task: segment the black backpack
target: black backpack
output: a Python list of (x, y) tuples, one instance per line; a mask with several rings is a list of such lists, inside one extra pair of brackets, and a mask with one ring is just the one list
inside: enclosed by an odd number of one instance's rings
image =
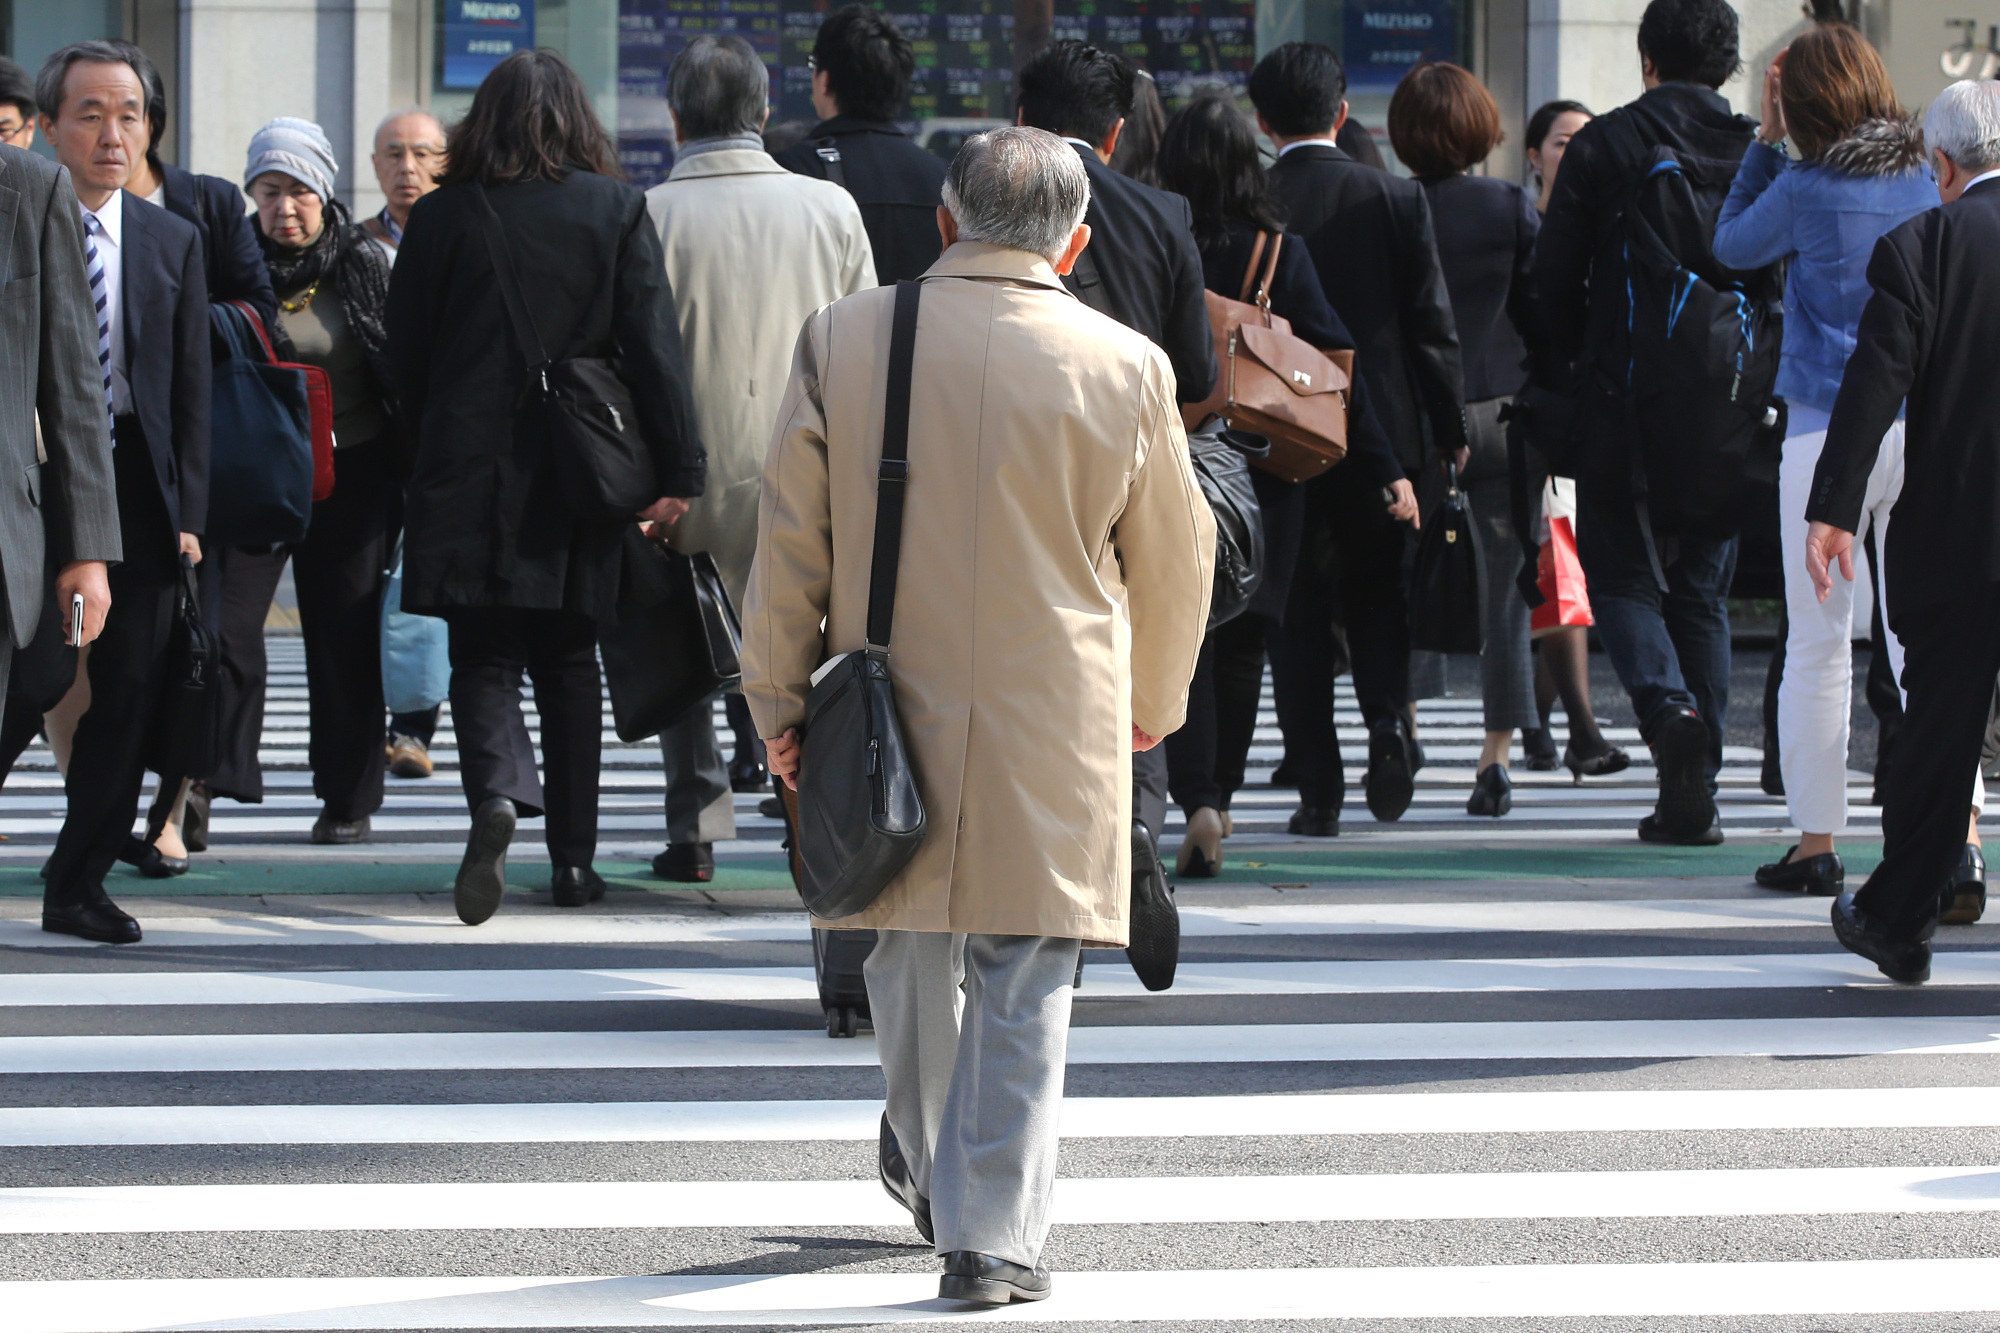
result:
[(1714, 258), (1711, 239), (1738, 164), (1658, 145), (1625, 213), (1629, 359), (1624, 390), (1634, 442), (1634, 488), (1657, 535), (1726, 539), (1740, 531), (1755, 482), (1774, 479), (1783, 414), (1774, 394), (1782, 331), (1782, 293), (1776, 266), (1747, 273), (1726, 268)]

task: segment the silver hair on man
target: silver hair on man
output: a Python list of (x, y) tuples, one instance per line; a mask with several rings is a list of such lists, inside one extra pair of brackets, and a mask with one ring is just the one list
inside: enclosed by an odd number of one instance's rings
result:
[(731, 34), (696, 36), (676, 58), (668, 71), (667, 99), (684, 140), (732, 135), (756, 134), (761, 130), (768, 104), (770, 70), (744, 38)]
[(1062, 255), (1086, 210), (1090, 195), (1088, 177), (1076, 150), (1054, 134), (1028, 127), (1008, 126), (968, 138), (953, 160), (942, 190), (943, 203), (955, 221), (960, 239), (1026, 250), (1054, 261)]
[(1942, 153), (1961, 169), (1977, 173), (2000, 167), (2000, 80), (1962, 80), (1947, 87), (1931, 104), (1924, 117), (1925, 144), (1933, 151)]

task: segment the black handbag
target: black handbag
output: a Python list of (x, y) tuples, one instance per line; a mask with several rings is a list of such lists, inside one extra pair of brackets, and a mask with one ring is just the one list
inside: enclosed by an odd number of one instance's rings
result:
[(527, 401), (540, 413), (547, 429), (558, 483), (571, 510), (580, 517), (628, 519), (661, 498), (652, 455), (641, 435), (634, 402), (613, 361), (595, 356), (552, 360), (521, 292), (511, 251), (500, 219), (479, 183), (471, 184), (481, 209), (484, 234), (513, 333), (528, 364)]
[(202, 619), (192, 559), (185, 554), (180, 557), (180, 570), (166, 657), (166, 666), (146, 759), (146, 767), (163, 775), (201, 779), (210, 776), (219, 764), (221, 720), (218, 695), (219, 647), (217, 636)]
[(306, 371), (276, 363), (267, 355), (261, 334), (247, 322), (253, 318), (234, 304), (210, 304), (211, 342), (215, 357), (212, 379), (208, 517), (204, 537), (218, 545), (290, 545), (305, 539), (311, 516), (315, 480), (311, 413)]
[(921, 283), (902, 280), (896, 287), (867, 617), (867, 646), (823, 664), (808, 697), (798, 787), (798, 842), (801, 896), (810, 911), (825, 920), (847, 917), (868, 907), (913, 858), (926, 833), (925, 811), (894, 700), (889, 653), (909, 466), (907, 459), (912, 368)]
[(1483, 626), (1479, 544), (1463, 491), (1459, 490), (1456, 468), (1451, 468), (1448, 494), (1434, 515), (1424, 523), (1414, 565), (1410, 612), (1412, 648), (1445, 653), (1477, 653), (1482, 650)]
[(717, 693), (740, 686), (741, 625), (710, 554), (687, 555), (645, 538), (637, 524), (627, 523), (622, 541), (621, 584), (616, 623), (602, 627), (599, 641), (618, 739), (632, 743), (658, 734)]
[(1265, 561), (1264, 531), (1261, 510), (1250, 471), (1250, 462), (1268, 455), (1271, 446), (1263, 436), (1228, 429), (1220, 416), (1212, 416), (1187, 437), (1195, 475), (1215, 519), (1217, 546), (1213, 584), (1207, 628), (1211, 630), (1241, 614), (1248, 607), (1262, 579)]

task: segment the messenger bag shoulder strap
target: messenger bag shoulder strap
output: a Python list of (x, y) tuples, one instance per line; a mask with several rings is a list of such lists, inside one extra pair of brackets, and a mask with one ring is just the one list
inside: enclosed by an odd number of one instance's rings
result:
[(826, 173), (826, 179), (844, 189), (848, 188), (846, 178), (842, 154), (835, 136), (827, 136), (815, 141), (815, 154), (821, 162)]
[(906, 488), (909, 475), (908, 448), (912, 373), (921, 282), (908, 280), (897, 283), (890, 348), (881, 459), (878, 470), (877, 504), (867, 620), (867, 641), (870, 649), (886, 652), (889, 647), (899, 566)]
[(481, 215), (482, 229), (506, 310), (516, 338), (531, 370), (542, 370), (549, 365), (550, 359), (521, 291), (512, 253), (501, 222), (481, 183), (474, 181), (470, 187)]

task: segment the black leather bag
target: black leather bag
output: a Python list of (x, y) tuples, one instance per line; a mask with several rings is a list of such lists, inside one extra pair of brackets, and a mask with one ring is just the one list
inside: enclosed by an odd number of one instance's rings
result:
[(210, 777), (219, 763), (221, 718), (218, 698), (219, 644), (216, 634), (203, 622), (192, 559), (183, 554), (167, 653), (165, 677), (147, 752), (146, 766), (159, 774), (198, 779)]
[(660, 498), (653, 458), (641, 433), (632, 396), (613, 361), (593, 356), (551, 360), (520, 289), (513, 258), (500, 220), (481, 184), (471, 185), (480, 204), (485, 238), (514, 336), (529, 364), (527, 408), (540, 414), (548, 433), (558, 483), (571, 510), (581, 517), (628, 519)]
[(1261, 512), (1250, 471), (1250, 462), (1268, 455), (1270, 447), (1264, 436), (1228, 429), (1220, 416), (1213, 416), (1188, 435), (1189, 450), (1197, 480), (1212, 511), (1217, 529), (1217, 547), (1208, 630), (1232, 620), (1247, 608), (1261, 582), (1265, 563), (1264, 534)]
[(629, 744), (658, 734), (717, 693), (740, 686), (741, 625), (712, 557), (705, 552), (687, 555), (645, 538), (637, 524), (627, 524), (623, 540), (617, 622), (601, 629), (600, 648), (618, 737)]
[(1479, 544), (1455, 467), (1451, 469), (1449, 491), (1436, 512), (1424, 523), (1413, 569), (1410, 615), (1412, 648), (1447, 653), (1479, 653), (1483, 642), (1483, 626)]
[(909, 465), (907, 459), (912, 366), (921, 283), (898, 282), (890, 353), (867, 620), (867, 646), (823, 665), (808, 698), (798, 785), (798, 843), (801, 896), (809, 910), (821, 918), (839, 919), (869, 906), (913, 857), (927, 832), (924, 807), (895, 704), (889, 652)]

